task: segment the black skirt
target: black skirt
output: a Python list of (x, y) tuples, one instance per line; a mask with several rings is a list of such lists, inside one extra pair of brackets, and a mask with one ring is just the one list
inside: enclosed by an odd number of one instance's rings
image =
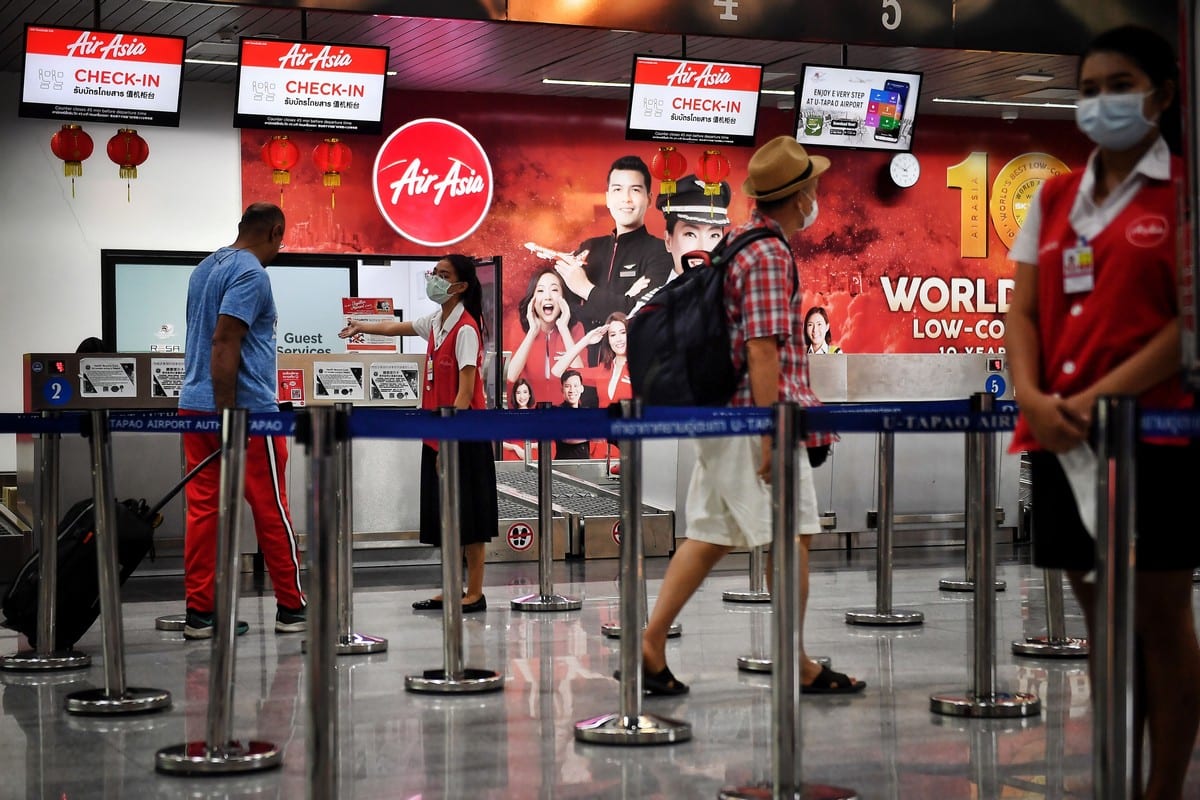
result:
[[(488, 542), (497, 535), (498, 521), (497, 483), (493, 450), (490, 442), (465, 442), (459, 442), (460, 491), (459, 504), (461, 545)], [(441, 546), (440, 485), (436, 465), (437, 450), (423, 444), (421, 464), (420, 542), (428, 545)]]

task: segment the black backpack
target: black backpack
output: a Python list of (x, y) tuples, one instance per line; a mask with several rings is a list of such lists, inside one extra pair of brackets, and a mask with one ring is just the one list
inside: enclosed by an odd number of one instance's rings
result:
[(628, 328), (628, 366), (634, 394), (648, 404), (684, 406), (727, 405), (734, 395), (743, 372), (734, 368), (731, 356), (731, 345), (724, 305), (724, 283), (727, 266), (742, 248), (759, 239), (775, 237), (787, 245), (787, 240), (772, 228), (758, 226), (732, 239), (726, 237), (712, 252), (696, 251), (682, 255), (683, 273), (648, 296), (630, 317)]

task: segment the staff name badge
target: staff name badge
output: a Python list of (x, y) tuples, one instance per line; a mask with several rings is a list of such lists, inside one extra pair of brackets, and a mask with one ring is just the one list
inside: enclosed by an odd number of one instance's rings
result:
[(1081, 241), (1077, 247), (1064, 250), (1063, 255), (1063, 289), (1065, 294), (1083, 293), (1092, 291), (1094, 287), (1094, 251), (1090, 246)]

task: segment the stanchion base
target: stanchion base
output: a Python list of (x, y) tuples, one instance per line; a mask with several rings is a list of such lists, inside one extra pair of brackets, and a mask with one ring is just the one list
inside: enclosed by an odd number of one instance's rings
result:
[(91, 656), (73, 650), (57, 651), (47, 654), (40, 654), (36, 651), (30, 650), (0, 657), (0, 669), (10, 671), (49, 671), (82, 669), (91, 665)]
[[(348, 636), (339, 636), (335, 649), (335, 655), (359, 655), (385, 652), (388, 648), (388, 639), (357, 633), (353, 633)], [(307, 638), (301, 641), (301, 653), (307, 653)]]
[(118, 697), (114, 697), (108, 694), (106, 689), (92, 689), (73, 693), (67, 696), (65, 710), (69, 713), (91, 715), (110, 715), (144, 713), (168, 708), (172, 703), (170, 693), (164, 690), (149, 688), (127, 687), (124, 694)]
[[(614, 623), (606, 623), (601, 626), (601, 631), (604, 636), (608, 638), (620, 638), (621, 634), (621, 625)], [(682, 626), (678, 623), (673, 623), (668, 630), (668, 638), (675, 638), (682, 635)]]
[(503, 689), (504, 677), (495, 671), (468, 668), (463, 670), (462, 676), (456, 679), (447, 677), (444, 669), (425, 670), (422, 674), (406, 676), (405, 688), (410, 691), (423, 693), (452, 694), (481, 693)]
[(510, 600), (510, 609), (519, 611), (542, 612), (552, 612), (578, 610), (582, 607), (582, 600), (559, 595), (531, 594)]
[(727, 590), (723, 592), (722, 599), (727, 602), (742, 603), (768, 603), (772, 600), (769, 592), (759, 592), (747, 590)]
[[(859, 796), (855, 790), (847, 788), (820, 784), (804, 783), (793, 794), (794, 800), (858, 800)], [(773, 786), (769, 783), (722, 788), (718, 796), (719, 800), (772, 800), (775, 796)]]
[(1086, 658), (1089, 653), (1089, 643), (1087, 639), (1070, 637), (1052, 640), (1048, 636), (1028, 637), (1023, 641), (1013, 641), (1012, 646), (1013, 655), (1032, 657), (1055, 658)]
[(157, 617), (155, 621), (155, 628), (160, 631), (175, 632), (183, 632), (186, 626), (186, 614), (171, 614)]
[(270, 742), (250, 741), (243, 745), (240, 741), (232, 741), (218, 752), (211, 752), (204, 740), (163, 748), (156, 753), (155, 766), (158, 772), (177, 775), (215, 775), (263, 771), (279, 767), (282, 763), (282, 751)]
[[(739, 656), (737, 660), (738, 670), (746, 672), (767, 673), (771, 673), (773, 669), (773, 661), (771, 657), (767, 656), (759, 656), (748, 655), (744, 656)], [(831, 659), (827, 656), (817, 656), (812, 659), (817, 663), (823, 666), (831, 666)]]
[(586, 743), (616, 745), (646, 745), (680, 743), (692, 739), (692, 728), (690, 723), (656, 715), (642, 714), (636, 717), (629, 717), (616, 713), (580, 721), (575, 724), (575, 740)]
[[(950, 579), (946, 578), (939, 581), (939, 589), (944, 591), (965, 592), (975, 592), (975, 581)], [(1006, 582), (1002, 580), (995, 580), (995, 592), (1006, 591)]]
[(1034, 716), (1041, 713), (1040, 699), (1033, 694), (1019, 693), (998, 693), (988, 696), (977, 696), (970, 693), (933, 695), (930, 700), (931, 712), (951, 716), (985, 718), (1010, 718)]
[(899, 626), (918, 625), (924, 623), (924, 614), (918, 611), (896, 610), (885, 612), (870, 609), (849, 611), (844, 615), (847, 624), (867, 626)]

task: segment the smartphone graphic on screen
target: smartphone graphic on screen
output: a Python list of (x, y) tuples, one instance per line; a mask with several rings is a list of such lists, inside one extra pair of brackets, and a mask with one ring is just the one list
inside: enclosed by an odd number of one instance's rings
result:
[(903, 119), (910, 87), (910, 83), (888, 79), (885, 83), (883, 92), (897, 100), (893, 108), (889, 106), (886, 113), (880, 113), (874, 136), (875, 140), (898, 144), (900, 137), (901, 124)]

